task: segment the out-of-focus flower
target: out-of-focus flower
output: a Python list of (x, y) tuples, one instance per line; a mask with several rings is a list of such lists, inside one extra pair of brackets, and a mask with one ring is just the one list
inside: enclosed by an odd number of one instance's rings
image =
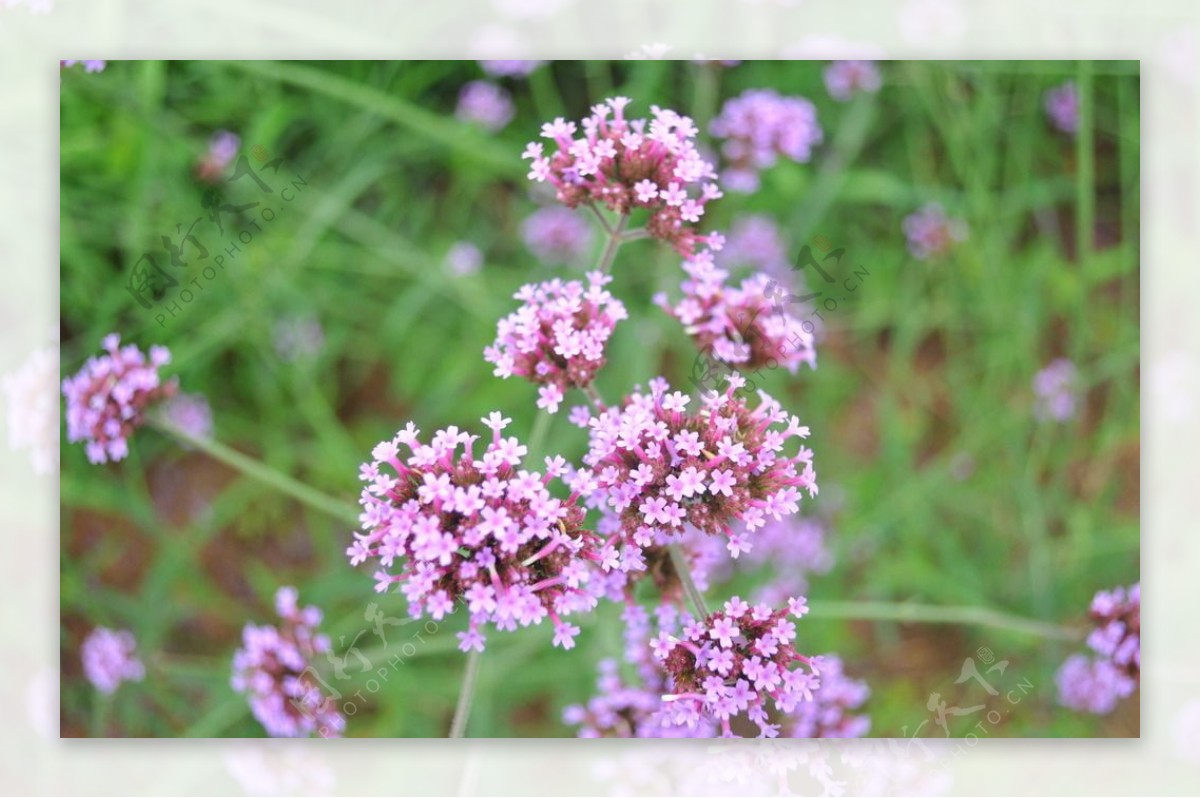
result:
[[(748, 539), (769, 520), (798, 513), (803, 490), (815, 496), (817, 488), (811, 450), (801, 444), (796, 455), (788, 457), (782, 451), (790, 438), (806, 439), (810, 431), (761, 390), (759, 406), (752, 410), (736, 393), (746, 382), (736, 373), (728, 375), (728, 389), (723, 393), (713, 390), (703, 397), (701, 407), (687, 412), (691, 398), (680, 392), (671, 392), (664, 378), (651, 380), (649, 394), (632, 393), (620, 407), (608, 408), (588, 421), (591, 437), (586, 466), (569, 479), (574, 489), (584, 495), (598, 492), (596, 497), (620, 517), (620, 531), (605, 541), (599, 557), (604, 569), (640, 570), (644, 565), (640, 550), (653, 545), (658, 531), (678, 538), (690, 524), (707, 534), (722, 536), (734, 557), (747, 548)], [(737, 520), (744, 522), (742, 532), (733, 527)]]
[(161, 411), (163, 419), (173, 426), (181, 430), (191, 437), (199, 439), (207, 439), (212, 437), (213, 429), (213, 420), (211, 408), (206, 397), (201, 394), (185, 394), (181, 393), (164, 402)]
[(13, 450), (28, 450), (34, 471), (40, 474), (47, 474), (57, 470), (59, 433), (57, 391), (59, 368), (59, 358), (56, 346), (36, 350), (13, 372), (4, 376), (0, 384), (7, 401), (7, 418), (9, 443)]
[(273, 345), (280, 358), (288, 362), (293, 362), (314, 357), (318, 354), (324, 345), (325, 339), (323, 328), (318, 320), (311, 316), (294, 316), (279, 320), (273, 327)]
[(1035, 395), (1034, 416), (1040, 421), (1067, 421), (1075, 416), (1078, 403), (1078, 372), (1072, 361), (1064, 358), (1060, 358), (1053, 361), (1035, 375), (1033, 382), (1033, 388)]
[(650, 212), (645, 228), (648, 234), (668, 242), (685, 257), (694, 254), (698, 242), (717, 246), (722, 239), (697, 234), (696, 228), (708, 202), (721, 196), (712, 164), (702, 158), (694, 143), (697, 130), (691, 119), (653, 105), (651, 119), (626, 120), (624, 113), (630, 99), (618, 97), (592, 107), (592, 114), (581, 121), (582, 136), (576, 138), (577, 124), (558, 118), (542, 127), (542, 136), (550, 140), (558, 149), (546, 156), (542, 142), (530, 142), (522, 157), (531, 161), (530, 180), (547, 182), (555, 187), (557, 199), (571, 209), (586, 204), (600, 205), (622, 215), (641, 208)]
[(456, 109), (456, 116), (460, 121), (476, 123), (491, 131), (496, 131), (506, 126), (512, 119), (515, 111), (510, 94), (500, 86), (487, 81), (471, 81), (463, 86), (460, 92)]
[(453, 244), (447, 252), (444, 261), (446, 269), (453, 275), (462, 277), (477, 273), (483, 265), (483, 253), (475, 244), (465, 241), (460, 241)]
[(485, 73), (493, 77), (511, 77), (522, 78), (526, 77), (534, 70), (546, 62), (541, 60), (480, 60), (479, 64)]
[(317, 632), (322, 616), (320, 610), (313, 606), (299, 608), (296, 588), (280, 587), (275, 598), (276, 610), (281, 619), (279, 627), (247, 624), (243, 631), (242, 647), (234, 653), (231, 686), (236, 692), (246, 694), (254, 716), (271, 737), (307, 737), (316, 732), (320, 737), (339, 737), (345, 729), (345, 720), (335, 704), (341, 693), (324, 683), (310, 663), (318, 655), (332, 651), (328, 636)]
[(1079, 121), (1079, 94), (1077, 85), (1074, 81), (1070, 80), (1048, 90), (1045, 96), (1045, 109), (1048, 117), (1055, 128), (1062, 132), (1073, 136), (1077, 133)]
[(773, 218), (765, 214), (747, 214), (735, 218), (721, 250), (714, 254), (714, 263), (724, 269), (731, 272), (739, 266), (776, 276), (780, 276), (788, 271), (789, 260), (783, 236)]
[(831, 63), (824, 71), (824, 79), (827, 90), (833, 99), (844, 102), (850, 99), (856, 92), (873, 93), (878, 92), (882, 82), (877, 63), (869, 60), (839, 60)]
[(199, 179), (205, 182), (212, 183), (218, 182), (223, 176), (226, 169), (235, 161), (240, 145), (240, 137), (228, 130), (219, 130), (211, 137), (206, 153), (196, 166), (196, 174)]
[(814, 328), (811, 322), (807, 325), (787, 311), (788, 294), (776, 281), (761, 273), (742, 281), (737, 288), (726, 283), (727, 272), (714, 266), (708, 253), (701, 254), (685, 263), (684, 268), (691, 278), (682, 282), (683, 299), (672, 307), (664, 295), (657, 295), (656, 302), (684, 325), (685, 332), (692, 336), (701, 352), (709, 353), (718, 361), (750, 369), (783, 367), (794, 374), (802, 363), (815, 368)]
[(68, 442), (85, 442), (88, 459), (93, 463), (122, 460), (128, 453), (128, 440), (135, 429), (143, 423), (147, 408), (177, 393), (177, 383), (174, 379), (163, 383), (157, 370), (171, 361), (169, 351), (161, 346), (151, 346), (148, 357), (134, 345), (120, 346), (119, 334), (113, 333), (103, 338), (104, 356), (90, 358), (81, 371), (63, 382), (63, 390), (67, 403)]
[(823, 132), (817, 120), (816, 109), (810, 101), (802, 97), (786, 97), (770, 89), (751, 89), (727, 101), (710, 126), (711, 134), (723, 140), (722, 151), (729, 165), (722, 175), (722, 181), (731, 191), (752, 192), (757, 188), (761, 171), (774, 165), (780, 156), (799, 162), (807, 162), (811, 157), (813, 148), (823, 140)]
[(960, 219), (949, 218), (939, 203), (929, 203), (903, 219), (903, 230), (907, 238), (909, 251), (916, 259), (925, 260), (945, 253), (955, 244), (966, 240), (968, 233), (966, 223)]
[(82, 63), (85, 73), (95, 73), (103, 71), (108, 63), (104, 60), (61, 60), (60, 63), (61, 68), (70, 68)]
[(136, 641), (131, 632), (123, 630), (117, 631), (98, 626), (82, 643), (82, 663), (85, 676), (103, 694), (113, 694), (123, 681), (141, 681), (145, 675), (144, 665), (135, 655)]
[(539, 406), (553, 414), (569, 388), (587, 389), (605, 362), (605, 346), (617, 323), (628, 317), (624, 305), (603, 287), (613, 279), (598, 272), (589, 272), (587, 287), (578, 281), (563, 282), (557, 278), (548, 282), (523, 286), (514, 296), (523, 303), (521, 307), (498, 322), (496, 341), (484, 351), (485, 360), (495, 366), (494, 375), (504, 378), (517, 375), (541, 386)]
[(812, 700), (798, 702), (794, 711), (783, 720), (782, 736), (797, 738), (856, 738), (864, 736), (870, 728), (870, 717), (864, 714), (856, 714), (871, 694), (867, 683), (847, 677), (841, 659), (834, 655), (823, 655), (814, 659), (814, 663), (819, 663), (819, 685), (812, 690)]
[[(566, 468), (562, 458), (546, 458), (547, 475), (521, 468), (527, 449), (516, 437), (500, 437), (509, 420), (494, 412), (482, 421), (494, 431), (480, 459), (474, 457), (475, 436), (451, 427), (436, 432), (429, 446), (420, 442), (419, 432), (411, 422), (392, 439), (378, 444), (359, 473), (366, 485), (361, 493), (363, 531), (346, 551), (352, 565), (376, 559), (376, 591), (384, 592), (397, 583), (408, 600), (411, 617), (440, 620), (464, 603), (469, 616), (469, 629), (458, 634), (462, 651), (484, 649), (482, 626), (489, 624), (502, 632), (540, 623), (548, 616), (555, 627), (554, 645), (570, 649), (580, 628), (563, 620), (573, 612), (593, 609), (597, 599), (585, 591), (591, 573), (587, 563), (596, 559), (593, 533), (583, 528), (585, 512), (576, 502), (579, 490), (564, 500), (551, 496), (549, 486)], [(401, 445), (411, 450), (408, 458), (401, 458)]]
[(557, 205), (536, 210), (521, 224), (522, 237), (529, 250), (542, 262), (549, 265), (569, 264), (578, 262), (590, 251), (593, 239), (593, 227), (578, 212)]
[(1073, 655), (1065, 661), (1056, 678), (1060, 702), (1073, 709), (1105, 715), (1114, 709), (1119, 699), (1132, 695), (1140, 683), (1140, 583), (1129, 587), (1097, 592), (1092, 602), (1088, 616), (1096, 626), (1087, 638), (1087, 645), (1096, 655), (1093, 660), (1082, 654)]

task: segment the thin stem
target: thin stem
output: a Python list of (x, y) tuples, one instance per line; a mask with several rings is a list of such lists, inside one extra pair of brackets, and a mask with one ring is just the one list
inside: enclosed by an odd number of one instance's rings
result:
[(359, 513), (354, 506), (325, 494), (280, 472), (253, 458), (211, 439), (196, 438), (160, 418), (151, 418), (148, 424), (182, 441), (242, 473), (280, 491), (313, 508), (345, 522), (357, 525)]
[(1079, 640), (1082, 635), (1078, 631), (981, 607), (961, 606), (943, 606), (909, 603), (838, 601), (823, 601), (811, 603), (811, 617), (887, 621), (935, 624), (978, 625), (1028, 635), (1061, 640)]
[(588, 384), (582, 388), (582, 389), (595, 406), (599, 409), (603, 410), (606, 406), (602, 398), (593, 384)]
[(703, 596), (694, 583), (685, 555), (679, 545), (672, 543), (668, 548), (674, 568), (678, 575), (686, 595), (700, 619), (707, 618), (709, 614)]
[(650, 232), (644, 228), (639, 228), (625, 232), (621, 236), (621, 242), (624, 243), (643, 239), (651, 237)]
[(464, 738), (469, 717), (474, 693), (477, 681), (481, 652), (473, 648), (468, 654), (465, 672), (450, 730), (449, 737), (453, 739)]
[(551, 414), (547, 412), (540, 412), (535, 419), (534, 425), (529, 439), (528, 448), (528, 452), (534, 456), (540, 456), (543, 454), (542, 449), (547, 434), (553, 418)]
[(622, 241), (621, 235), (629, 221), (629, 214), (621, 214), (615, 226), (611, 228), (609, 237), (596, 269), (605, 275), (609, 272)]
[(611, 225), (600, 210), (594, 204), (589, 202), (586, 206), (592, 213), (609, 236), (615, 234)]

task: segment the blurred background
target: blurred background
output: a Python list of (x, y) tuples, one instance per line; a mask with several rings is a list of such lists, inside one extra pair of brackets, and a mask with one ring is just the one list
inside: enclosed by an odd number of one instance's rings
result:
[[(600, 252), (601, 239), (543, 211), (557, 206), (527, 180), (520, 152), (554, 116), (578, 119), (605, 96), (631, 96), (636, 116), (659, 104), (693, 116), (715, 158), (707, 126), (726, 100), (754, 87), (811, 100), (824, 136), (807, 164), (781, 159), (751, 195), (732, 192), (709, 205), (703, 227), (747, 234), (783, 272), (803, 246), (845, 249), (844, 275), (863, 272), (823, 315), (816, 371), (766, 371), (755, 379), (811, 426), (822, 493), (808, 507), (828, 556), (805, 576), (813, 612), (799, 626), (807, 651), (840, 653), (850, 675), (868, 682), (873, 736), (940, 736), (928, 702), (1006, 709), (990, 736), (1137, 736), (1137, 697), (1106, 718), (1072, 713), (1055, 703), (1054, 672), (1083, 643), (977, 624), (901, 623), (887, 617), (906, 603), (981, 608), (1080, 631), (1095, 591), (1138, 581), (1139, 447), (1139, 100), (1136, 62), (880, 62), (881, 88), (838, 101), (825, 85), (826, 62), (550, 62), (524, 75), (492, 75), (470, 62), (109, 62), (103, 73), (63, 70), (61, 118), (61, 373), (72, 374), (114, 329), (129, 343), (168, 345), (184, 391), (206, 398), (215, 438), (328, 493), (353, 501), (370, 448), (410, 420), (426, 431), (501, 410), (527, 438), (535, 417), (533, 386), (495, 378), (481, 356), (520, 284), (582, 273)], [(369, 572), (350, 568), (344, 555), (352, 530), (150, 430), (141, 430), (122, 464), (90, 467), (80, 446), (61, 447), (62, 735), (261, 736), (262, 730), (228, 680), (243, 624), (274, 622), (273, 592), (289, 584), (326, 613), (324, 628), (342, 651), (366, 628), (367, 605), (403, 618), (403, 596), (373, 594)], [(597, 660), (621, 653), (617, 607), (590, 617), (574, 651), (551, 650), (549, 627), (490, 637), (471, 736), (570, 736), (560, 711), (593, 695)], [(649, 239), (622, 248), (611, 285), (632, 316), (616, 328), (599, 388), (613, 397), (659, 373), (687, 386), (696, 351), (677, 323), (650, 302), (658, 290), (678, 296), (679, 256)], [(454, 617), (416, 644), (397, 674), (363, 695), (346, 731), (351, 736), (444, 736), (463, 671)], [(148, 676), (103, 701), (81, 675), (80, 644), (96, 625), (132, 630)], [(239, 155), (272, 190), (269, 197), (249, 174), (228, 184), (234, 208), (218, 212), (224, 226), (249, 233), (210, 280), (193, 244), (172, 267), (163, 237), (179, 246), (190, 229), (213, 257), (232, 245), (214, 233), (209, 190), (236, 174)], [(1007, 662), (1006, 683), (1031, 685), (1017, 707), (958, 679), (966, 658)], [(129, 277), (147, 251), (180, 283), (143, 307)], [(905, 221), (936, 203), (944, 211), (946, 244), (923, 258)], [(714, 598), (752, 594), (776, 577), (770, 565), (740, 570), (708, 592)], [(1048, 94), (1071, 81), (1079, 88), (1078, 133), (1065, 132), (1048, 110)], [(545, 449), (578, 458), (586, 437), (560, 414), (548, 430)], [(1072, 370), (1038, 374), (1062, 359)]]

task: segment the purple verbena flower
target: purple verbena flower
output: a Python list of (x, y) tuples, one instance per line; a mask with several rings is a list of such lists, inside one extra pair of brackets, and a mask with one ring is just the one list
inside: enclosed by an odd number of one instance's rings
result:
[(525, 304), (498, 322), (496, 341), (484, 350), (485, 359), (495, 365), (494, 375), (504, 378), (516, 375), (542, 387), (540, 405), (554, 414), (567, 389), (574, 387), (586, 390), (605, 361), (605, 346), (617, 323), (627, 317), (625, 306), (603, 287), (613, 279), (598, 272), (589, 272), (587, 287), (579, 281), (563, 281), (557, 278), (544, 283), (525, 285), (513, 296)]
[(923, 260), (946, 253), (954, 244), (967, 240), (967, 226), (963, 220), (949, 218), (940, 204), (931, 202), (905, 218), (902, 226), (908, 242), (908, 248), (913, 257)]
[(1075, 365), (1068, 359), (1060, 358), (1053, 361), (1035, 375), (1033, 382), (1033, 389), (1035, 394), (1034, 417), (1040, 421), (1066, 421), (1074, 417), (1077, 411), (1078, 399), (1078, 374)]
[(1132, 694), (1140, 684), (1140, 583), (1129, 587), (1097, 592), (1092, 602), (1088, 615), (1096, 626), (1087, 638), (1087, 646), (1096, 654), (1093, 660), (1082, 654), (1073, 655), (1065, 661), (1056, 678), (1060, 702), (1072, 709), (1106, 715), (1114, 709), (1118, 700)]
[(620, 96), (592, 107), (592, 114), (581, 121), (582, 135), (577, 137), (577, 125), (560, 117), (542, 127), (542, 136), (551, 141), (556, 149), (547, 156), (544, 143), (530, 142), (522, 157), (531, 161), (529, 179), (554, 185), (557, 199), (571, 209), (590, 203), (624, 215), (641, 208), (650, 212), (645, 228), (649, 235), (667, 241), (683, 256), (694, 254), (697, 244), (711, 244), (709, 237), (697, 234), (696, 229), (708, 202), (721, 196), (712, 164), (702, 158), (694, 142), (697, 130), (692, 120), (673, 111), (653, 106), (651, 119), (626, 120), (624, 111), (630, 100)]
[(714, 263), (724, 269), (731, 271), (737, 267), (746, 267), (753, 271), (759, 271), (774, 275), (780, 275), (789, 269), (789, 259), (783, 237), (776, 222), (767, 214), (747, 214), (735, 218), (721, 250), (714, 255)]
[(855, 714), (871, 694), (866, 682), (846, 677), (841, 659), (834, 655), (821, 655), (812, 661), (819, 672), (819, 685), (812, 690), (812, 700), (798, 702), (793, 712), (783, 721), (782, 736), (797, 738), (862, 738), (870, 729), (870, 718), (864, 714)]
[(93, 463), (122, 460), (128, 453), (128, 440), (134, 430), (144, 422), (146, 412), (152, 405), (175, 394), (177, 387), (177, 380), (162, 382), (157, 370), (170, 361), (169, 350), (160, 346), (151, 347), (148, 356), (134, 345), (120, 346), (119, 334), (113, 333), (103, 339), (104, 356), (89, 358), (80, 372), (64, 381), (62, 389), (67, 401), (68, 442), (86, 442), (87, 458)]
[(837, 101), (844, 102), (850, 99), (855, 92), (873, 93), (878, 91), (881, 86), (881, 78), (876, 62), (869, 60), (841, 60), (832, 62), (823, 72), (826, 87), (831, 97)]
[(823, 140), (823, 132), (817, 120), (816, 109), (810, 101), (802, 97), (785, 97), (770, 89), (751, 89), (727, 101), (710, 126), (711, 133), (723, 141), (722, 150), (729, 167), (722, 173), (722, 179), (731, 190), (750, 193), (758, 187), (758, 173), (774, 165), (778, 157), (782, 156), (798, 162), (807, 162), (811, 157), (813, 148)]
[(447, 270), (453, 275), (462, 277), (477, 273), (483, 265), (483, 253), (475, 244), (465, 241), (458, 241), (451, 246), (445, 255), (444, 264)]
[(578, 212), (559, 206), (537, 209), (523, 221), (521, 227), (522, 238), (529, 249), (542, 263), (553, 265), (576, 263), (590, 250), (593, 238), (593, 227)]
[(740, 520), (751, 535), (771, 518), (779, 519), (799, 511), (802, 490), (816, 496), (817, 488), (811, 450), (801, 445), (795, 457), (782, 453), (789, 438), (807, 438), (810, 431), (761, 390), (759, 405), (753, 410), (735, 392), (746, 383), (739, 374), (729, 374), (726, 392), (710, 391), (690, 413), (687, 408), (691, 398), (679, 392), (670, 393), (666, 380), (655, 378), (649, 394), (632, 393), (620, 407), (610, 407), (589, 420), (590, 442), (586, 465), (571, 478), (576, 490), (585, 494), (599, 490), (598, 499), (620, 517), (620, 531), (606, 539), (599, 556), (606, 570), (642, 568), (640, 550), (654, 545), (657, 532), (678, 538), (690, 525), (707, 534), (724, 536), (731, 551), (737, 548), (733, 524)]
[(141, 681), (145, 675), (144, 665), (135, 655), (136, 642), (131, 632), (123, 630), (116, 631), (103, 627), (96, 627), (82, 643), (82, 660), (85, 677), (103, 694), (113, 694), (122, 681)]
[[(511, 421), (494, 412), (483, 421), (494, 433), (479, 460), (473, 455), (477, 437), (452, 426), (436, 432), (429, 445), (420, 442), (419, 432), (411, 422), (392, 439), (378, 444), (359, 472), (366, 485), (361, 496), (363, 531), (347, 551), (351, 564), (377, 560), (376, 590), (382, 592), (396, 583), (407, 598), (411, 617), (441, 619), (465, 603), (470, 627), (459, 635), (461, 650), (484, 649), (482, 627), (488, 623), (503, 632), (541, 623), (548, 615), (555, 627), (555, 645), (571, 649), (579, 629), (561, 619), (573, 612), (592, 609), (597, 599), (586, 591), (590, 573), (587, 563), (595, 558), (594, 533), (582, 528), (585, 513), (574, 494), (564, 501), (549, 494), (550, 483), (562, 473), (561, 459), (547, 458), (547, 476), (521, 468), (527, 449), (514, 437), (502, 438), (501, 431)], [(401, 446), (409, 449), (409, 457), (401, 457)]]
[(1064, 133), (1074, 136), (1078, 132), (1079, 116), (1079, 94), (1078, 87), (1073, 79), (1047, 90), (1044, 101), (1046, 113), (1054, 127)]
[(487, 81), (471, 81), (463, 86), (460, 92), (456, 109), (456, 116), (460, 121), (477, 123), (491, 131), (500, 130), (512, 120), (515, 112), (510, 94), (500, 86)]
[(162, 418), (191, 437), (199, 439), (207, 439), (212, 437), (213, 427), (212, 411), (207, 398), (201, 394), (185, 394), (181, 393), (165, 401), (161, 410)]
[(242, 645), (234, 654), (231, 686), (236, 692), (247, 694), (252, 713), (271, 737), (307, 737), (315, 732), (322, 737), (339, 737), (345, 729), (345, 720), (335, 704), (341, 694), (322, 680), (310, 663), (317, 655), (331, 652), (331, 645), (327, 636), (316, 631), (323, 615), (315, 606), (298, 608), (298, 593), (294, 587), (281, 587), (275, 596), (276, 610), (281, 619), (279, 626), (256, 626), (248, 623), (243, 630)]

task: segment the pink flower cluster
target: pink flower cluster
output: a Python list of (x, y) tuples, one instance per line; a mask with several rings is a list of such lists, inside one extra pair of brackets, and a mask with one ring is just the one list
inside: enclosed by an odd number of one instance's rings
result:
[(663, 631), (651, 642), (654, 653), (669, 676), (671, 693), (663, 696), (665, 720), (672, 725), (692, 728), (711, 721), (719, 724), (724, 737), (734, 736), (730, 721), (743, 714), (758, 727), (762, 737), (778, 737), (782, 725), (771, 721), (770, 710), (790, 716), (802, 702), (812, 701), (820, 683), (820, 661), (800, 654), (795, 650), (796, 628), (788, 616), (802, 617), (807, 611), (805, 598), (789, 598), (787, 610), (775, 610), (766, 604), (750, 605), (736, 596), (702, 621), (687, 619), (679, 636)]
[(572, 264), (580, 260), (591, 248), (593, 237), (593, 226), (577, 212), (561, 206), (552, 206), (537, 210), (522, 222), (521, 231), (525, 244), (538, 260), (546, 264)]
[(722, 175), (723, 182), (732, 190), (748, 193), (756, 190), (759, 182), (758, 173), (774, 165), (780, 156), (799, 162), (807, 162), (811, 157), (813, 148), (823, 140), (823, 132), (817, 120), (816, 109), (810, 101), (801, 97), (785, 97), (770, 89), (751, 89), (727, 101), (710, 126), (711, 134), (723, 140), (722, 151), (729, 165)]
[(113, 694), (123, 681), (141, 681), (145, 675), (144, 664), (135, 656), (136, 640), (128, 630), (117, 631), (97, 626), (82, 643), (82, 661), (85, 677), (103, 694)]
[(709, 353), (717, 360), (751, 369), (782, 366), (794, 374), (801, 364), (816, 368), (815, 325), (803, 322), (786, 311), (785, 304), (790, 296), (776, 281), (759, 272), (736, 287), (727, 284), (728, 272), (713, 266), (711, 254), (704, 252), (683, 264), (690, 278), (682, 282), (683, 299), (672, 308), (661, 293), (656, 300), (665, 310), (679, 320), (702, 352)]
[(471, 81), (463, 86), (460, 92), (456, 109), (456, 117), (461, 121), (478, 123), (487, 130), (494, 131), (502, 129), (512, 120), (515, 112), (510, 94), (498, 85), (485, 81)]
[(484, 351), (485, 360), (495, 366), (494, 375), (504, 378), (516, 375), (540, 385), (538, 407), (555, 414), (568, 388), (587, 388), (605, 362), (605, 346), (617, 323), (627, 317), (625, 306), (603, 287), (613, 279), (596, 271), (587, 275), (587, 287), (579, 281), (565, 282), (557, 278), (544, 283), (525, 285), (513, 296), (525, 304), (498, 322), (496, 341)]
[(1060, 702), (1069, 708), (1100, 714), (1111, 712), (1119, 699), (1131, 695), (1140, 683), (1140, 583), (1129, 587), (1097, 592), (1092, 602), (1089, 616), (1096, 626), (1087, 639), (1087, 644), (1097, 656), (1093, 660), (1081, 654), (1068, 658), (1057, 675)]
[[(691, 525), (707, 534), (726, 536), (729, 552), (735, 556), (748, 549), (748, 538), (771, 518), (778, 519), (798, 512), (803, 490), (815, 497), (817, 488), (811, 450), (801, 445), (795, 457), (782, 454), (789, 438), (807, 438), (810, 431), (763, 392), (755, 409), (734, 393), (746, 383), (739, 374), (729, 374), (726, 392), (709, 391), (696, 411), (688, 412), (691, 397), (670, 388), (662, 377), (651, 381), (649, 394), (632, 393), (621, 407), (611, 407), (589, 420), (590, 445), (584, 460), (588, 468), (578, 470), (570, 479), (574, 491), (586, 495), (598, 491), (600, 500), (620, 517), (620, 530), (603, 543), (600, 556), (603, 569), (637, 570), (644, 566), (638, 550), (652, 546), (659, 532), (678, 537)], [(734, 531), (734, 520), (743, 521), (744, 531)]]
[(951, 249), (953, 245), (966, 240), (968, 233), (964, 220), (949, 218), (940, 204), (930, 203), (905, 218), (902, 224), (908, 243), (908, 248), (913, 257), (924, 260), (943, 254)]
[(557, 190), (557, 199), (572, 209), (582, 204), (600, 205), (623, 215), (642, 208), (650, 213), (644, 229), (652, 236), (668, 242), (680, 253), (690, 257), (698, 243), (710, 244), (710, 237), (697, 234), (696, 229), (708, 202), (721, 196), (713, 166), (701, 156), (693, 141), (698, 131), (690, 118), (653, 105), (651, 119), (626, 120), (624, 113), (630, 99), (618, 96), (592, 108), (592, 114), (581, 121), (582, 136), (576, 138), (577, 124), (559, 118), (542, 126), (542, 135), (553, 143), (557, 150), (547, 155), (543, 143), (529, 143), (522, 157), (531, 161), (530, 180), (551, 183)]
[(843, 60), (832, 62), (825, 70), (823, 74), (826, 87), (831, 97), (839, 102), (846, 102), (855, 92), (873, 93), (878, 91), (881, 86), (881, 78), (876, 62), (869, 60)]
[(243, 631), (242, 647), (234, 653), (231, 686), (236, 692), (247, 694), (252, 713), (271, 737), (306, 737), (315, 732), (322, 737), (338, 737), (345, 730), (345, 720), (337, 708), (335, 699), (341, 695), (333, 689), (328, 696), (323, 688), (329, 689), (310, 665), (311, 659), (332, 649), (328, 637), (316, 631), (323, 614), (315, 607), (298, 608), (298, 592), (292, 587), (281, 587), (275, 597), (276, 610), (282, 621), (279, 627), (247, 624)]
[(148, 358), (136, 345), (120, 346), (120, 336), (114, 333), (103, 338), (104, 356), (90, 358), (79, 373), (63, 381), (62, 388), (67, 404), (68, 441), (86, 443), (87, 458), (93, 463), (122, 460), (128, 453), (128, 439), (134, 430), (144, 422), (147, 409), (154, 404), (175, 394), (177, 381), (161, 382), (158, 369), (170, 361), (169, 350), (160, 346), (151, 347)]
[[(413, 423), (373, 449), (372, 460), (361, 467), (360, 477), (366, 484), (361, 497), (363, 529), (347, 552), (353, 565), (377, 559), (376, 590), (382, 592), (396, 582), (408, 600), (411, 617), (441, 620), (461, 601), (469, 612), (469, 630), (458, 634), (462, 651), (483, 649), (485, 640), (480, 628), (489, 623), (502, 632), (537, 624), (549, 616), (555, 628), (554, 645), (570, 649), (580, 629), (562, 619), (573, 612), (593, 609), (597, 600), (585, 590), (590, 574), (587, 562), (595, 559), (594, 534), (582, 528), (585, 512), (576, 502), (577, 492), (565, 501), (551, 496), (548, 485), (566, 469), (562, 458), (546, 458), (547, 476), (521, 468), (527, 448), (514, 437), (500, 436), (510, 421), (495, 412), (482, 421), (494, 434), (479, 460), (473, 456), (475, 437), (453, 426), (436, 432), (430, 445), (421, 443)], [(409, 457), (401, 458), (400, 446), (408, 448)]]

